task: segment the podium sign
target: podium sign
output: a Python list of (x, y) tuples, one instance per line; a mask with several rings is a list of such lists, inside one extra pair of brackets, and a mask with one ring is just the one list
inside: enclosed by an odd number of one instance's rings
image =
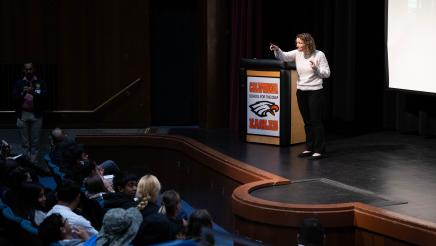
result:
[(296, 91), (296, 73), (294, 64), (275, 60), (249, 59), (241, 59), (241, 88), (240, 93), (241, 118), (240, 125), (243, 141), (285, 146), (291, 144), (305, 142), (304, 125), (298, 107), (295, 93)]
[[(247, 76), (247, 129), (247, 134), (251, 134), (269, 136), (279, 137), (280, 133), (279, 129), (280, 125), (280, 77), (263, 77)], [(253, 71), (247, 71), (248, 74), (255, 72)]]

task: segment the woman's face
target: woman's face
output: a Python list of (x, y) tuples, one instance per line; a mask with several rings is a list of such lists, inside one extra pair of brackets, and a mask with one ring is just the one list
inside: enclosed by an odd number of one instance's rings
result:
[(46, 197), (43, 189), (42, 188), (38, 197), (38, 203), (39, 203), (41, 207), (45, 207), (46, 203)]
[(306, 51), (306, 46), (304, 42), (304, 41), (299, 38), (297, 38), (296, 41), (296, 47), (298, 51), (302, 52)]

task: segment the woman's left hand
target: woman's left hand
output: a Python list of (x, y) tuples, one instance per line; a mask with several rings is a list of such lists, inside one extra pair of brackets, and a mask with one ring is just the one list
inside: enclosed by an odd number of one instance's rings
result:
[(316, 67), (316, 62), (315, 61), (311, 59), (310, 61), (309, 59), (309, 61), (311, 68), (315, 70), (317, 66)]

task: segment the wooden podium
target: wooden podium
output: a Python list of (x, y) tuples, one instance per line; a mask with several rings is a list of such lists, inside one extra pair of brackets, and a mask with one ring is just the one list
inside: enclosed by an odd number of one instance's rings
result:
[(240, 113), (240, 127), (244, 141), (284, 146), (305, 142), (305, 138), (304, 123), (300, 114), (298, 107), (296, 95), (296, 85), (297, 75), (294, 63), (284, 62), (278, 60), (264, 59), (242, 59), (240, 66)]

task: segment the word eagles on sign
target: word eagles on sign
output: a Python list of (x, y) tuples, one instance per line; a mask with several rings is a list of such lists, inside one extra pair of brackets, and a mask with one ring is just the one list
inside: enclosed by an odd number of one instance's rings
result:
[(249, 121), (249, 127), (252, 129), (257, 129), (273, 131), (278, 131), (279, 127), (279, 122), (276, 120), (257, 119), (250, 118)]

